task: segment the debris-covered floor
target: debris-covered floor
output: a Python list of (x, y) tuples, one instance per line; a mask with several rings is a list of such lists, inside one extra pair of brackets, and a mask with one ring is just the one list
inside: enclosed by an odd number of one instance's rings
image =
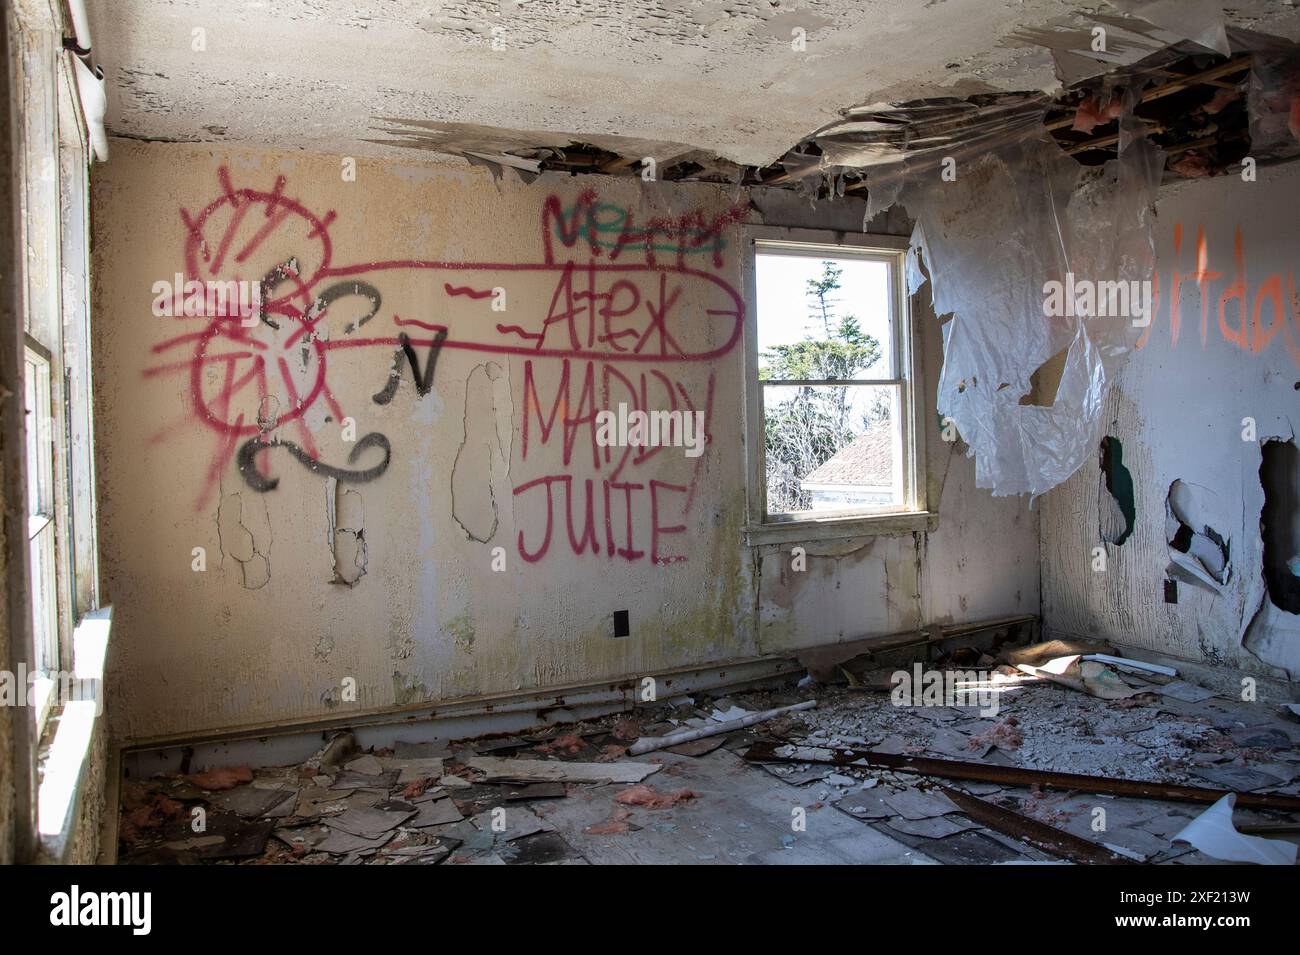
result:
[[(641, 706), (634, 713), (544, 729), (538, 733), (359, 752), (350, 733), (339, 734), (305, 765), (252, 770), (242, 766), (125, 782), (118, 859), (127, 863), (349, 864), (545, 864), (1004, 863), (1051, 861), (1194, 864), (1227, 861), (1293, 862), (1300, 837), (1300, 726), (1279, 705), (1229, 699), (1181, 678), (1052, 654), (1050, 647), (1000, 656), (1001, 665), (980, 672), (981, 706), (949, 705), (919, 693), (914, 705), (898, 705), (888, 670), (850, 674), (848, 686), (801, 685)], [(744, 716), (816, 699), (816, 706), (633, 757), (626, 751), (636, 740), (733, 724)], [(1178, 799), (1114, 795), (1127, 779), (1197, 790)], [(1050, 773), (1080, 774), (1091, 781), (1063, 780)], [(1236, 808), (1218, 799), (1235, 792)]]

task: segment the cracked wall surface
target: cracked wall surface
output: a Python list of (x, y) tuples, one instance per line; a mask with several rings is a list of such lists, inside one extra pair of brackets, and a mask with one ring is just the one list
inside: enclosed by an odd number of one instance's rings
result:
[[(105, 591), (114, 608), (114, 686), (131, 685), (114, 717), (119, 740), (191, 735), (632, 677), (953, 622), (1033, 612), (1037, 605), (1037, 516), (1018, 499), (995, 499), (975, 488), (972, 460), (927, 428), (928, 495), (942, 515), (935, 531), (809, 546), (807, 572), (791, 572), (789, 549), (746, 547), (743, 366), (733, 289), (742, 287), (736, 207), (756, 222), (745, 194), (714, 186), (545, 176), (530, 186), (482, 171), (363, 160), (354, 183), (341, 181), (335, 158), (114, 141), (114, 157), (95, 178), (96, 418)], [(217, 324), (149, 316), (151, 283), (183, 267), (204, 275), (270, 276), (267, 322)], [(695, 459), (675, 447), (633, 454), (593, 445), (593, 411), (621, 401), (704, 412), (706, 444)], [(768, 225), (861, 228), (862, 201), (815, 207), (769, 189), (753, 195)], [(618, 245), (619, 231), (570, 213), (590, 201), (646, 224), (658, 266), (646, 267), (647, 249)], [(939, 322), (920, 311), (915, 347), (930, 383), (943, 360)], [(876, 227), (905, 237), (912, 225), (890, 211)], [(628, 610), (631, 635), (613, 638), (613, 611)], [(207, 548), (208, 570), (192, 570), (193, 548)], [(983, 557), (995, 536), (1005, 560)], [(637, 341), (654, 361), (628, 357)], [(585, 303), (600, 302), (591, 327)]]
[(456, 455), (451, 476), (452, 514), (469, 539), (485, 544), (493, 539), (499, 525), (498, 500), (506, 500), (509, 490), (507, 483), (510, 449), (508, 438), (513, 429), (509, 383), (501, 366), (494, 362), (487, 362), (472, 369), (465, 388), (464, 438)]
[(222, 495), (216, 513), (217, 530), (221, 554), (234, 564), (236, 577), (244, 588), (255, 590), (264, 587), (270, 579), (270, 523), (265, 502), (250, 495), (246, 510), (244, 495), (236, 492)]
[[(1300, 184), (1300, 171), (1293, 165), (1272, 168), (1250, 183), (1234, 175), (1168, 188), (1157, 203), (1157, 310), (1107, 400), (1102, 427), (1123, 444), (1123, 464), (1132, 475), (1135, 517), (1132, 533), (1122, 547), (1103, 541), (1097, 474), (1086, 468), (1042, 498), (1043, 601), (1045, 624), (1056, 635), (1098, 637), (1187, 659), (1241, 667), (1270, 675), (1300, 674), (1300, 616), (1277, 607), (1266, 595), (1261, 517), (1266, 504), (1260, 466), (1267, 441), (1292, 438), (1300, 409), (1300, 304), (1295, 295), (1295, 268), (1300, 252), (1290, 208)], [(1165, 579), (1176, 581), (1177, 603), (1165, 603)], [(1105, 549), (1105, 570), (1092, 569), (1096, 547)]]

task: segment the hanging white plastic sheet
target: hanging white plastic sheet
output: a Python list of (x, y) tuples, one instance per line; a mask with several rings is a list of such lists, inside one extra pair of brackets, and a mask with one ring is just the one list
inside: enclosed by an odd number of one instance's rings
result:
[[(1050, 98), (1034, 94), (998, 94), (857, 107), (814, 135), (825, 168), (859, 170), (866, 178), (869, 196), (864, 222), (899, 200), (916, 222), (905, 266), (911, 294), (928, 282), (943, 327), (944, 361), (937, 402), (940, 416), (952, 418), (976, 461), (977, 484), (998, 495), (1041, 494), (1062, 482), (1096, 454), (1106, 390), (1131, 352), (1154, 307), (1154, 205), (1164, 165), (1164, 152), (1145, 138), (1145, 125), (1132, 114), (1141, 88), (1164, 80), (1172, 63), (1198, 55), (1254, 53), (1249, 104), (1252, 157), (1258, 160), (1300, 155), (1300, 48), (1292, 42), (1223, 26), (1222, 9), (1209, 0), (1181, 3), (1135, 0), (1117, 5), (1151, 23), (1096, 16), (1110, 31), (1123, 28), (1125, 54), (1141, 61), (1100, 80), (1096, 93), (1104, 100), (1124, 89), (1117, 158), (1100, 167), (1083, 168), (1062, 151), (1043, 128)], [(1046, 307), (1048, 282), (1060, 282), (1072, 304), (1075, 284), (1093, 291), (1092, 304), (1057, 314)], [(1101, 293), (1121, 286), (1131, 295), (1126, 310), (1100, 309)]]
[[(936, 175), (910, 176), (901, 199), (917, 222), (914, 241), (925, 258), (936, 314), (951, 317), (945, 330), (944, 365), (937, 392), (940, 416), (951, 418), (976, 460), (977, 484), (999, 495), (1042, 493), (1065, 480), (1095, 454), (1106, 390), (1151, 316), (1138, 311), (1138, 302), (1148, 302), (1154, 263), (1152, 211), (1163, 165), (1163, 153), (1143, 138), (1141, 123), (1127, 115), (1121, 122), (1120, 157), (1097, 170), (1080, 167), (1046, 136), (1018, 140), (981, 156), (965, 157), (950, 183)], [(1066, 307), (1057, 315), (1048, 306), (1047, 284), (1058, 281), (1065, 296), (1089, 282), (1095, 292), (1119, 281), (1133, 291), (1128, 308), (1110, 314), (1095, 297), (1093, 309)], [(1063, 352), (1055, 395), (1042, 404), (1027, 404), (1033, 372)]]

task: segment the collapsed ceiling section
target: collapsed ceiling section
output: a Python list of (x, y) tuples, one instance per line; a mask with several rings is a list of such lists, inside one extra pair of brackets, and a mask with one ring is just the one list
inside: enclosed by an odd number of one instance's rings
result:
[(1021, 30), (1018, 37), (1049, 47), (1060, 73), (1072, 82), (1056, 95), (1033, 91), (977, 94), (962, 98), (941, 97), (850, 108), (767, 166), (746, 166), (684, 143), (573, 133), (555, 133), (377, 116), (371, 143), (457, 156), (476, 164), (515, 169), (528, 178), (544, 171), (584, 174), (649, 174), (665, 181), (699, 181), (791, 188), (817, 199), (869, 195), (873, 214), (896, 198), (891, 174), (905, 159), (909, 165), (963, 155), (1048, 133), (1064, 151), (1082, 165), (1100, 165), (1117, 155), (1121, 95), (1127, 90), (1136, 94), (1135, 112), (1149, 138), (1167, 154), (1167, 178), (1193, 178), (1226, 172), (1248, 153), (1260, 163), (1289, 158), (1300, 152), (1289, 113), (1300, 75), (1300, 46), (1284, 39), (1219, 26), (1225, 37), (1222, 52), (1130, 18), (1096, 17), (1111, 51), (1092, 59), (1077, 49), (1088, 31)]
[[(1244, 157), (1263, 164), (1300, 155), (1300, 48), (1291, 42), (1226, 26), (1220, 6), (1205, 0), (1119, 0), (1115, 6), (1148, 19), (1097, 15), (1084, 28), (1020, 30), (1018, 38), (1048, 48), (1065, 89), (1055, 96), (1032, 91), (933, 98), (849, 109), (766, 168), (745, 167), (681, 145), (518, 133), (388, 119), (383, 129), (406, 147), (459, 154), (470, 161), (530, 178), (543, 171), (645, 174), (668, 180), (700, 180), (792, 188), (812, 199), (865, 196), (864, 230), (877, 213), (900, 202), (916, 222), (908, 269), (913, 294), (927, 281), (944, 329), (944, 361), (937, 402), (940, 415), (954, 422), (976, 461), (977, 484), (998, 495), (1041, 494), (1067, 479), (1094, 455), (1106, 392), (1150, 318), (1154, 253), (1152, 230), (1156, 193), (1165, 178), (1193, 178), (1238, 169)], [(1060, 288), (1060, 308), (1050, 309), (1044, 293), (1052, 282)], [(1053, 380), (1053, 393), (1044, 400), (1040, 379)]]

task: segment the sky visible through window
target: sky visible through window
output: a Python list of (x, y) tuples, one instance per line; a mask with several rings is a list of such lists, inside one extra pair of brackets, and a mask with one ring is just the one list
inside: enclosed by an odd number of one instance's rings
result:
[(756, 277), (759, 363), (764, 366), (763, 353), (776, 345), (791, 344), (809, 337), (820, 339), (826, 338), (824, 326), (810, 312), (813, 301), (807, 290), (806, 281), (821, 278), (824, 261), (832, 261), (842, 270), (841, 287), (830, 295), (834, 321), (849, 313), (856, 317), (863, 332), (877, 339), (881, 348), (881, 358), (871, 369), (858, 373), (864, 377), (889, 377), (888, 358), (891, 348), (889, 316), (890, 288), (888, 263), (858, 257), (820, 254), (798, 255), (763, 253), (756, 254)]

